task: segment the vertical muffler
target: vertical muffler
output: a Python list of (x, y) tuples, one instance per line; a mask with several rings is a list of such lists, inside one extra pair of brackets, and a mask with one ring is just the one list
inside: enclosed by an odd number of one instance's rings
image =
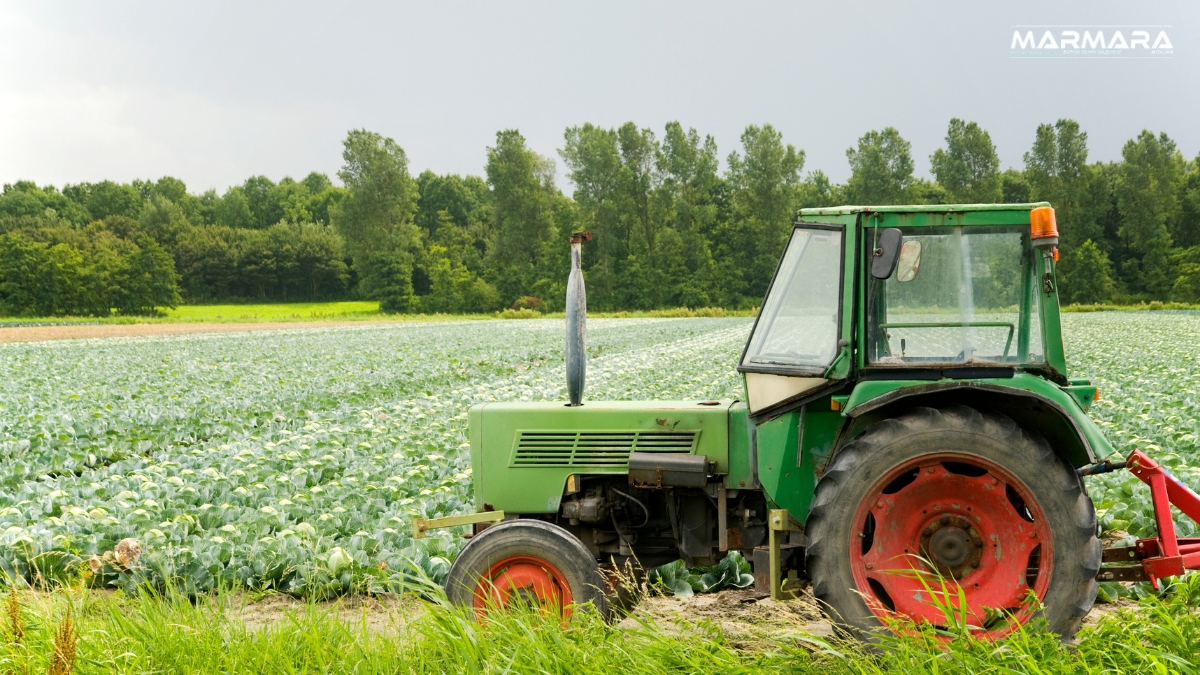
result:
[(565, 311), (566, 319), (566, 369), (569, 406), (581, 406), (586, 372), (586, 296), (584, 280), (581, 267), (581, 246), (583, 241), (591, 241), (592, 233), (584, 231), (572, 234), (569, 240), (571, 247), (571, 268), (567, 286)]

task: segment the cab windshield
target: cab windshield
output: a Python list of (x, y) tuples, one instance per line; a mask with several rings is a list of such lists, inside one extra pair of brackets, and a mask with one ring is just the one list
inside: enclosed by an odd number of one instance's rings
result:
[(979, 364), (994, 365), (1044, 361), (1038, 310), (1039, 289), (1034, 287), (1030, 266), (1031, 258), (1028, 227), (997, 227), (903, 228), (903, 243), (898, 270), (886, 280), (868, 280), (868, 362), (873, 365)]
[(820, 375), (830, 366), (838, 350), (841, 301), (843, 233), (840, 228), (797, 225), (788, 244), (744, 354), (740, 370), (755, 372), (789, 372)]

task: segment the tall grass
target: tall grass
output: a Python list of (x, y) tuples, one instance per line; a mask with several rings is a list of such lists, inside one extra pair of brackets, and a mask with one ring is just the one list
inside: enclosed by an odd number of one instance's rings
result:
[(931, 630), (909, 630), (904, 636), (885, 636), (873, 654), (853, 642), (828, 642), (806, 635), (731, 640), (717, 625), (703, 622), (661, 625), (644, 618), (619, 628), (583, 611), (567, 626), (533, 611), (516, 610), (497, 615), (480, 625), (469, 614), (445, 605), (443, 600), (399, 604), (394, 621), (382, 623), (332, 605), (307, 604), (257, 625), (242, 620), (246, 596), (225, 594), (189, 599), (181, 595), (126, 597), (118, 594), (63, 590), (40, 594), (23, 590), (19, 606), (22, 643), (15, 647), (12, 621), (6, 615), (0, 673), (48, 673), (63, 673), (61, 654), (64, 617), (71, 613), (78, 636), (73, 673), (356, 673), (612, 673), (623, 675), (654, 673), (820, 673), (827, 675), (914, 673), (1200, 673), (1200, 581), (1193, 579), (1180, 584), (1167, 599), (1148, 598), (1084, 628), (1075, 644), (1066, 645), (1036, 625), (1024, 627), (996, 644), (960, 635), (949, 642)]

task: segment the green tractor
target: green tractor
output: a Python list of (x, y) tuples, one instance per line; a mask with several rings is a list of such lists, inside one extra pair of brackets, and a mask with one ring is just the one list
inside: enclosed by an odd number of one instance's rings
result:
[(632, 562), (646, 569), (682, 558), (689, 566), (712, 565), (735, 549), (753, 562), (758, 590), (780, 597), (808, 583), (833, 620), (852, 633), (866, 635), (897, 615), (944, 626), (949, 603), (980, 636), (997, 637), (1039, 615), (1062, 636), (1073, 635), (1094, 602), (1102, 559), (1096, 515), (1078, 471), (1114, 450), (1086, 412), (1100, 393), (1088, 380), (1069, 377), (1062, 339), (1055, 275), (1057, 232), (1051, 206), (1031, 204), (805, 208), (798, 216), (737, 368), (744, 375), (745, 401), (583, 402), (583, 282), (578, 263), (582, 235), (573, 238), (572, 276), (568, 289), (568, 403), (490, 403), (470, 409), (469, 427), (477, 512), (439, 525), (473, 523), (473, 533), (448, 574), (448, 597), (479, 611), (520, 598), (566, 612), (586, 602), (606, 613), (614, 599), (610, 572)]

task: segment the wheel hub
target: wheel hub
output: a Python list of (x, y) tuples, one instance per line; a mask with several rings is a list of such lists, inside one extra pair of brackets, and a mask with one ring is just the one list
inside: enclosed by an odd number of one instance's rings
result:
[(983, 552), (982, 538), (976, 529), (964, 518), (954, 515), (946, 514), (928, 524), (922, 533), (920, 546), (922, 554), (933, 563), (939, 574), (961, 581), (978, 568)]
[(539, 607), (548, 612), (561, 613), (565, 618), (570, 615), (573, 600), (569, 585), (561, 571), (548, 561), (532, 556), (512, 556), (495, 563), (478, 581), (475, 592), (474, 607), (480, 615), (488, 609), (521, 605)]

